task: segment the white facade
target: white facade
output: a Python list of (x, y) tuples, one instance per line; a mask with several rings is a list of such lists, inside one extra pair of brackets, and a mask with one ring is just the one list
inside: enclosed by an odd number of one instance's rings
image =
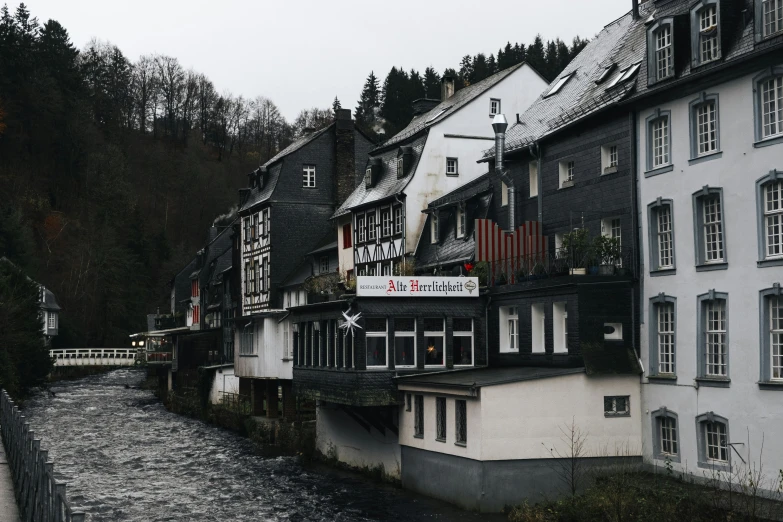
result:
[(241, 261), (240, 272), (241, 290), (243, 302), (242, 313), (246, 316), (269, 308), (270, 288), (271, 277), (270, 272), (271, 238), (270, 226), (271, 222), (271, 208), (255, 208), (252, 212), (241, 217)]
[[(572, 421), (585, 437), (585, 457), (637, 456), (641, 454), (642, 438), (640, 418), (642, 410), (640, 405), (638, 376), (589, 377), (583, 373), (575, 374), (482, 387), (477, 395), (471, 396), (469, 391), (445, 391), (400, 383), (398, 388), (406, 393), (406, 406), (401, 408), (399, 432), (400, 445), (482, 461), (499, 461), (553, 458), (548, 448), (558, 451), (565, 456), (564, 436), (561, 430), (570, 428)], [(466, 400), (467, 439), (464, 445), (456, 444), (455, 409), (457, 400)], [(604, 410), (604, 397), (629, 397), (630, 415), (606, 416)], [(443, 442), (436, 440), (436, 397), (446, 397), (446, 438)], [(415, 436), (415, 395), (423, 395), (424, 415), (423, 437)], [(412, 395), (410, 412), (407, 409), (407, 393)]]
[[(343, 226), (350, 222), (352, 233), (357, 229), (357, 212), (350, 221), (345, 217), (337, 220), (340, 274), (353, 270), (358, 261), (373, 260), (362, 275), (390, 275), (402, 255), (415, 253), (427, 216), (421, 212), (427, 208), (428, 203), (474, 180), (486, 172), (486, 165), (477, 163), (484, 151), (494, 146), (494, 132), (491, 126), (493, 108), (507, 114), (512, 118), (526, 110), (547, 86), (546, 81), (528, 65), (524, 65), (442, 120), (430, 126), (416, 170), (404, 190), (405, 196), (401, 217), (404, 222), (404, 232), (400, 237), (395, 220), (395, 207), (401, 206), (399, 201), (385, 199), (373, 209), (362, 209), (359, 213), (366, 227), (369, 219), (373, 219), (379, 237), (386, 237), (383, 230), (384, 212), (389, 212), (392, 228), (389, 238), (378, 242), (377, 255), (374, 245), (367, 258), (355, 232), (351, 250), (343, 248)], [(448, 160), (456, 160), (456, 173), (452, 171), (447, 174)], [(405, 239), (404, 250), (402, 245), (402, 235)]]
[[(762, 291), (775, 294), (775, 283), (783, 283), (783, 263), (777, 265), (774, 257), (760, 257), (766, 246), (766, 223), (758, 217), (764, 208), (763, 194), (757, 194), (757, 181), (775, 169), (783, 170), (783, 144), (757, 143), (755, 106), (760, 70), (737, 79), (703, 87), (702, 91), (637, 112), (640, 232), (642, 242), (643, 282), (641, 339), (645, 376), (642, 392), (644, 418), (645, 460), (662, 465), (668, 458), (676, 468), (701, 476), (712, 468), (736, 471), (742, 464), (736, 452), (747, 462), (758, 465), (763, 440), (763, 465), (770, 478), (783, 468), (783, 440), (777, 435), (783, 431), (783, 381), (770, 382), (769, 324), (764, 318), (769, 303)], [(699, 104), (712, 100), (717, 111), (716, 151), (695, 160), (689, 142), (697, 136), (690, 130), (691, 118), (697, 117)], [(656, 115), (668, 117), (669, 162), (650, 174), (648, 135)], [(662, 440), (662, 415), (676, 423), (676, 449)], [(702, 194), (721, 204), (719, 226), (704, 222), (714, 220), (715, 208), (704, 209)], [(706, 430), (722, 424), (717, 434), (718, 446), (708, 453)], [(667, 303), (674, 321), (659, 316), (662, 304)], [(661, 204), (670, 206), (661, 224), (658, 212)], [(721, 244), (714, 240), (715, 230), (722, 231)], [(670, 215), (674, 237), (666, 232)], [(673, 244), (673, 256), (668, 255), (668, 240)], [(711, 309), (714, 321), (704, 321)], [(709, 352), (728, 354), (709, 358)], [(725, 315), (716, 307), (725, 306)]]
[(222, 393), (226, 393), (239, 394), (239, 379), (234, 372), (234, 368), (230, 366), (225, 366), (227, 367), (220, 368), (216, 371), (210, 392), (210, 404), (219, 404), (222, 399)]
[(284, 313), (270, 315), (263, 318), (238, 320), (235, 335), (235, 373), (237, 377), (269, 379), (292, 379), (293, 363), (293, 348), (291, 330), (293, 326), (290, 321), (285, 319), (281, 321)]

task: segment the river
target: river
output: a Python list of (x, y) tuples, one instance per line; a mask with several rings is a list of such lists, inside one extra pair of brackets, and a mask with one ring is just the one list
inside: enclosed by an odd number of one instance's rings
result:
[(319, 468), (304, 467), (293, 457), (270, 458), (259, 455), (248, 440), (223, 429), (168, 412), (152, 392), (138, 388), (146, 374), (138, 369), (123, 369), (74, 381), (54, 383), (49, 391), (41, 391), (25, 403), (24, 413), (53, 461), (58, 478), (68, 483), (68, 496), (72, 504), (87, 512), (89, 521), (289, 521), (293, 522), (428, 521), (501, 521), (503, 517), (482, 515), (462, 511), (446, 504), (393, 487), (378, 484), (355, 475)]

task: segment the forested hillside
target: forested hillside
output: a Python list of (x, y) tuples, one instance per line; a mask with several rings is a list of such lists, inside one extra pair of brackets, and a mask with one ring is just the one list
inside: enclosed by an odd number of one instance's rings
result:
[[(131, 59), (111, 44), (95, 40), (79, 51), (70, 40), (67, 30), (56, 21), (39, 22), (22, 3), (15, 9), (0, 9), (0, 252), (54, 292), (62, 308), (58, 346), (127, 346), (127, 334), (145, 328), (145, 314), (168, 306), (168, 281), (203, 246), (210, 223), (237, 204), (237, 190), (246, 185), (246, 173), (278, 152), (307, 128), (318, 128), (332, 121), (333, 108), (307, 108), (290, 124), (270, 99), (233, 96), (201, 73), (183, 68), (176, 58), (158, 54)], [(440, 76), (429, 67), (423, 76), (393, 68), (381, 88), (372, 74), (362, 94), (356, 117), (368, 127), (381, 124), (387, 136), (408, 123), (411, 100), (425, 96), (436, 97)], [(543, 62), (536, 68), (553, 78), (584, 43), (577, 39), (571, 48), (556, 42), (552, 50), (538, 38), (531, 47), (507, 45), (496, 57), (465, 57), (459, 70), (444, 71), (458, 77), (458, 87), (481, 79), (501, 68), (541, 55)], [(335, 97), (333, 107), (341, 106)]]

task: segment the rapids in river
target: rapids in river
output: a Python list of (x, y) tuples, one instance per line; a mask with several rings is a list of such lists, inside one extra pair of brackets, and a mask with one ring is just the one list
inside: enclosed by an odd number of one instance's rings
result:
[(469, 521), (504, 520), (501, 516), (488, 516), (462, 511), (447, 504), (397, 488), (376, 483), (357, 475), (303, 466), (293, 457), (262, 457), (250, 441), (224, 429), (168, 412), (151, 391), (138, 388), (146, 375), (142, 369), (122, 369), (73, 381), (53, 383), (50, 388), (54, 395), (43, 389), (25, 403), (23, 411), (53, 461), (58, 479), (66, 481), (70, 504), (87, 512), (89, 521), (221, 521), (359, 522), (364, 521)]

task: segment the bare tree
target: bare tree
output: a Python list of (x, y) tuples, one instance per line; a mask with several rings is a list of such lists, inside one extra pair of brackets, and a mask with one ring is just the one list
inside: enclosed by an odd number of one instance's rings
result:
[(560, 427), (562, 441), (565, 447), (561, 450), (556, 448), (546, 448), (554, 460), (554, 468), (559, 478), (573, 497), (582, 485), (585, 473), (586, 441), (588, 436), (576, 425), (574, 417), (571, 423)]

